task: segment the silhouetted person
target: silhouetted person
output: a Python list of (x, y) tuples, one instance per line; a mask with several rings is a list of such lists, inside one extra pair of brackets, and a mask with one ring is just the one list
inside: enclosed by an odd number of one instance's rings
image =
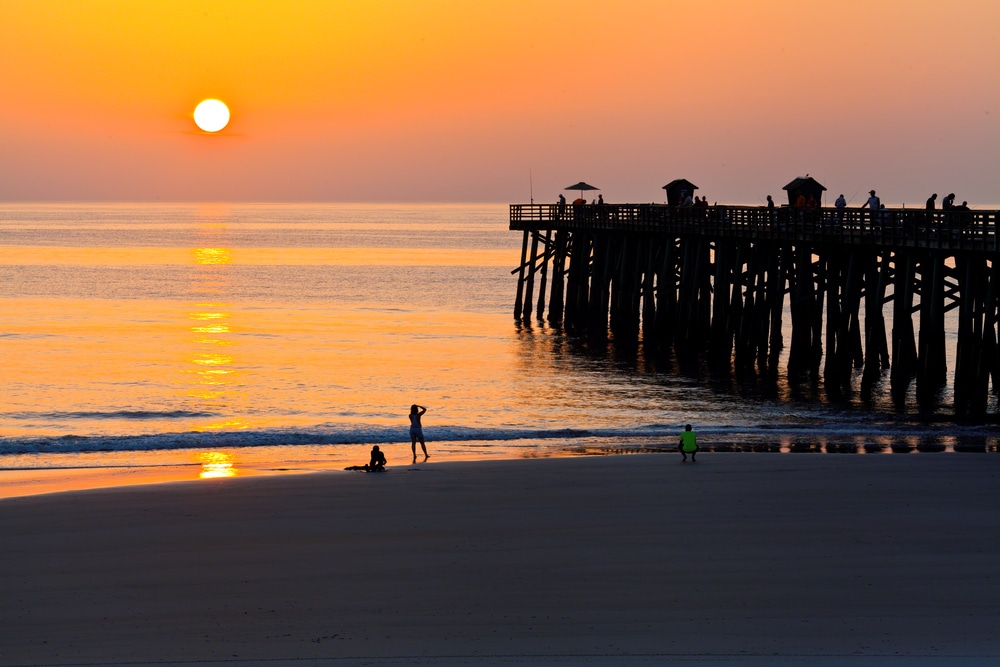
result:
[(558, 196), (558, 212), (561, 217), (565, 213), (566, 205), (566, 199), (564, 195), (560, 193)]
[(879, 229), (891, 220), (891, 216), (889, 212), (884, 204), (880, 204), (877, 225)]
[(838, 221), (842, 222), (844, 218), (844, 215), (847, 204), (847, 202), (843, 193), (841, 193), (835, 201), (835, 206), (837, 213), (836, 213)]
[(866, 206), (873, 212), (878, 211), (881, 203), (879, 198), (876, 194), (876, 190), (871, 190), (868, 200), (860, 207), (863, 208)]
[(942, 210), (946, 211), (954, 209), (954, 201), (956, 197), (954, 193), (949, 193), (942, 201)]
[(387, 461), (385, 455), (380, 449), (378, 445), (374, 445), (371, 451), (371, 457), (368, 466), (369, 471), (374, 472), (379, 472), (384, 471)]
[(682, 461), (687, 461), (687, 454), (691, 453), (692, 462), (696, 462), (696, 455), (698, 448), (696, 435), (690, 424), (687, 424), (684, 432), (681, 433), (678, 449), (682, 455)]
[(771, 195), (767, 195), (766, 200), (766, 205), (768, 209), (774, 209), (775, 205)]
[(599, 194), (597, 202), (598, 205), (602, 205), (604, 204), (603, 195), (601, 194)]
[(926, 211), (934, 211), (936, 207), (937, 192), (927, 199), (926, 204)]
[(870, 222), (874, 225), (877, 221), (877, 214), (881, 207), (881, 203), (879, 198), (876, 194), (876, 190), (871, 190), (868, 200), (862, 204), (861, 208), (868, 207), (870, 211)]
[(374, 445), (372, 449), (369, 463), (362, 466), (358, 465), (346, 467), (345, 470), (352, 471), (383, 472), (387, 463), (386, 458), (378, 445)]
[(409, 413), (410, 427), (411, 447), (413, 454), (413, 460), (416, 461), (416, 444), (419, 440), (424, 456), (425, 461), (429, 456), (426, 449), (424, 437), (422, 430), (421, 417), (427, 410), (425, 407), (413, 404)]

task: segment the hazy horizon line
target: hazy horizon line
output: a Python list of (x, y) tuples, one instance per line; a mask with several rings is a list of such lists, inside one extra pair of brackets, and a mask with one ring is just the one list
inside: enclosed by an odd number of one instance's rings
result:
[[(557, 204), (555, 200), (536, 201), (532, 202), (512, 200), (504, 201), (450, 200), (330, 200), (310, 199), (288, 200), (276, 199), (272, 200), (180, 199), (97, 199), (91, 200), (69, 199), (40, 199), (6, 200), (0, 199), (0, 206), (15, 205), (132, 205), (152, 204), (175, 205), (327, 205), (364, 206), (496, 206)], [(752, 202), (723, 202), (716, 199), (709, 206), (763, 207), (767, 205), (764, 201)], [(984, 202), (972, 202), (968, 204), (972, 210), (1000, 210), (1000, 203)], [(642, 205), (646, 204), (665, 205), (666, 201), (607, 201), (605, 205)], [(905, 208), (924, 209), (924, 202), (908, 206), (906, 202), (884, 202), (887, 208)], [(848, 208), (859, 208), (862, 204), (850, 202)], [(823, 204), (821, 208), (834, 208), (833, 204)], [(780, 207), (789, 205), (776, 200), (776, 205)]]

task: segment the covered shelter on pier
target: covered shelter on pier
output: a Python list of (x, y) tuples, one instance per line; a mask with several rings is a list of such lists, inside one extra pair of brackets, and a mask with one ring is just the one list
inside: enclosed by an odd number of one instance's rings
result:
[(807, 174), (803, 177), (798, 177), (782, 188), (788, 192), (788, 205), (794, 207), (796, 200), (801, 193), (807, 201), (812, 196), (818, 205), (822, 205), (823, 195), (822, 193), (828, 189)]
[(683, 202), (683, 198), (682, 194), (693, 196), (694, 192), (699, 187), (685, 179), (676, 179), (662, 187), (666, 190), (668, 206), (680, 206)]

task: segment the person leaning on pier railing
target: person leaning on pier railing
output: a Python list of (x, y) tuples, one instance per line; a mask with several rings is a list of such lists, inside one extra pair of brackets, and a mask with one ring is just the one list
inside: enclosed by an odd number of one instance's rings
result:
[(877, 217), (877, 213), (881, 207), (881, 203), (879, 198), (876, 194), (876, 190), (871, 190), (870, 195), (866, 202), (861, 205), (862, 210), (866, 205), (869, 209), (869, 219), (871, 224), (874, 225)]

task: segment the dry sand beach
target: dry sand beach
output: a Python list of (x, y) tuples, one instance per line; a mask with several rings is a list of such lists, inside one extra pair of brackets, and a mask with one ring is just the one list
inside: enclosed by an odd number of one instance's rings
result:
[(399, 465), (380, 475), (341, 472), (212, 480), (11, 498), (0, 501), (2, 596), (0, 600), (0, 665), (78, 664), (279, 665), (419, 664), (976, 665), (1000, 662), (1000, 574), (1000, 458), (990, 454), (852, 455), (704, 454), (696, 465), (665, 455)]

